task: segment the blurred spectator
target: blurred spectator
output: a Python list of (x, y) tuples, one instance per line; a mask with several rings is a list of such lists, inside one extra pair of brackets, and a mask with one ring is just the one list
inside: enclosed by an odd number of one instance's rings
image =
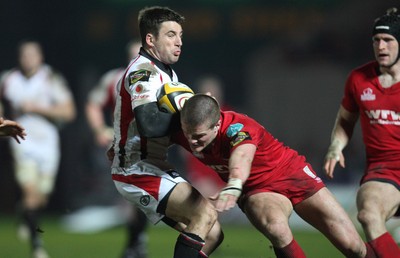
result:
[(72, 121), (76, 114), (74, 101), (65, 79), (49, 65), (44, 62), (44, 55), (40, 44), (35, 41), (24, 41), (18, 47), (19, 66), (4, 73), (0, 80), (1, 96), (8, 105), (11, 117), (25, 128), (29, 138), (22, 144), (13, 141), (10, 146), (15, 162), (15, 174), (16, 180), (22, 191), (22, 200), (19, 208), (21, 223), (17, 234), (23, 239), (30, 239), (33, 258), (45, 258), (49, 257), (43, 246), (39, 233), (43, 232), (39, 226), (39, 217), (41, 209), (46, 207), (50, 195), (53, 191), (60, 160), (60, 143), (59, 130), (64, 123)]
[[(98, 84), (90, 91), (86, 106), (86, 115), (89, 125), (93, 132), (97, 146), (101, 151), (102, 159), (106, 159), (105, 153), (110, 146), (114, 136), (112, 126), (106, 122), (110, 120), (106, 118), (107, 111), (113, 111), (116, 96), (116, 85), (123, 75), (125, 68), (121, 67), (109, 71), (102, 76)], [(124, 204), (128, 205), (133, 208), (128, 220), (128, 240), (122, 256), (124, 258), (145, 257), (147, 252), (146, 250), (145, 235), (145, 231), (147, 223), (147, 219), (143, 212), (129, 203), (124, 201)], [(141, 41), (133, 41), (128, 43), (127, 48), (127, 52), (128, 62), (129, 62), (138, 55), (141, 45)], [(107, 186), (115, 191), (114, 185), (109, 175), (109, 165), (102, 171), (98, 171), (102, 174), (98, 177), (107, 176)], [(118, 199), (121, 200), (121, 199), (118, 194)]]

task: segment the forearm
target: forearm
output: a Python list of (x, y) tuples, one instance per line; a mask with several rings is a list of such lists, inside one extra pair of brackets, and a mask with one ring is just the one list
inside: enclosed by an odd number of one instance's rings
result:
[(342, 107), (341, 107), (338, 112), (333, 130), (332, 129), (331, 137), (330, 150), (334, 150), (340, 152), (346, 147), (350, 140), (352, 136), (356, 122), (358, 118), (358, 114), (353, 114), (347, 111)]
[(245, 182), (249, 176), (251, 171), (252, 163), (254, 156), (256, 148), (256, 146), (252, 144), (245, 144), (240, 146), (233, 151), (229, 160), (229, 178), (236, 178), (242, 180), (242, 182)]
[(154, 138), (161, 137), (169, 135), (174, 128), (180, 128), (179, 122), (179, 118), (178, 114), (173, 114), (167, 113), (160, 111), (158, 107), (157, 102), (152, 102), (143, 104), (134, 108), (135, 118), (137, 123), (137, 127), (140, 135), (146, 137), (150, 138)]
[(255, 154), (256, 146), (252, 144), (244, 144), (237, 147), (231, 154), (229, 161), (229, 179), (226, 186), (220, 191), (216, 205), (217, 211), (221, 211), (228, 210), (234, 206), (241, 195), (243, 186), (248, 178), (250, 174), (251, 169), (251, 165)]
[(67, 103), (59, 104), (55, 105), (49, 108), (33, 107), (27, 107), (25, 108), (25, 112), (31, 112), (39, 114), (46, 117), (51, 120), (67, 122), (71, 121), (75, 118), (76, 114), (76, 112), (74, 104), (70, 102), (65, 102)]
[(92, 132), (98, 133), (103, 131), (107, 129), (107, 125), (106, 125), (102, 109), (99, 105), (88, 103), (86, 106), (86, 115), (90, 128), (94, 131)]

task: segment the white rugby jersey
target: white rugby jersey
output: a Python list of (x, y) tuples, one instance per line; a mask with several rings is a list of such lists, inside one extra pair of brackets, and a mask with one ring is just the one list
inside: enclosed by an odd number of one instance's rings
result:
[(40, 133), (38, 132), (38, 138), (57, 130), (56, 125), (37, 113), (23, 113), (21, 110), (22, 106), (28, 103), (35, 103), (35, 105), (43, 108), (44, 109), (50, 109), (56, 103), (62, 103), (72, 99), (72, 94), (67, 86), (66, 80), (61, 75), (57, 73), (48, 65), (42, 65), (36, 73), (30, 77), (23, 75), (20, 70), (15, 69), (5, 73), (1, 81), (2, 90), (1, 92), (3, 96), (10, 104), (13, 114), (13, 118), (25, 127), (29, 136), (29, 140), (27, 137), (27, 141), (35, 138), (36, 134), (32, 132), (35, 128), (40, 128)]
[[(132, 60), (125, 71), (123, 76), (123, 80), (120, 80), (117, 86), (117, 91), (116, 102), (114, 112), (114, 149), (115, 155), (112, 166), (114, 168), (126, 168), (141, 160), (145, 160), (150, 163), (156, 164), (167, 160), (167, 150), (170, 144), (170, 137), (150, 138), (141, 137), (138, 132), (135, 120), (134, 108), (143, 104), (156, 101), (156, 94), (158, 89), (165, 83), (178, 80), (176, 73), (172, 70), (170, 66), (162, 63), (148, 54), (141, 48), (139, 56)], [(112, 173), (118, 173), (116, 169)]]

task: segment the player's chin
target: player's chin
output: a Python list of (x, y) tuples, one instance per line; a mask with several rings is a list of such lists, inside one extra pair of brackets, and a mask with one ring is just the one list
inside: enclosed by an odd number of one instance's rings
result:
[(204, 148), (203, 146), (195, 145), (196, 146), (191, 145), (190, 147), (193, 152), (198, 152), (198, 153), (202, 151)]

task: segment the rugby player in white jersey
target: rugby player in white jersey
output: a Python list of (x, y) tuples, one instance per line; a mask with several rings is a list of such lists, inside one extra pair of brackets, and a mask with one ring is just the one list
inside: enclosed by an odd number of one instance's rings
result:
[(141, 209), (153, 223), (162, 221), (181, 232), (175, 244), (174, 258), (190, 258), (207, 257), (221, 243), (223, 235), (217, 220), (217, 213), (213, 205), (185, 180), (180, 175), (167, 161), (167, 150), (171, 143), (169, 133), (172, 114), (160, 112), (157, 105), (156, 98), (157, 90), (164, 84), (171, 81), (178, 82), (178, 77), (170, 66), (178, 61), (181, 53), (182, 41), (182, 24), (185, 18), (169, 8), (155, 6), (142, 9), (139, 13), (139, 26), (142, 44), (139, 56), (131, 61), (117, 87), (116, 105), (114, 110), (114, 146), (108, 156), (113, 156), (112, 177), (119, 192), (128, 200)]
[[(125, 72), (125, 67), (120, 67), (108, 71), (101, 77), (98, 83), (89, 93), (85, 109), (87, 120), (95, 138), (96, 146), (104, 159), (104, 150), (109, 148), (112, 142), (114, 136), (112, 127), (109, 126), (107, 117), (108, 111), (113, 111), (115, 105), (116, 91), (116, 85)], [(125, 203), (131, 206), (131, 211), (127, 223), (127, 241), (122, 254), (121, 258), (147, 258), (146, 232), (147, 219), (144, 213), (134, 205), (127, 202)], [(127, 57), (129, 62), (138, 55), (141, 45), (140, 41), (135, 40), (127, 43)], [(104, 178), (103, 172), (100, 168), (97, 178)], [(108, 174), (105, 187), (109, 186), (110, 181)], [(118, 204), (118, 209), (125, 209), (127, 208)], [(100, 184), (104, 181), (100, 180)]]

